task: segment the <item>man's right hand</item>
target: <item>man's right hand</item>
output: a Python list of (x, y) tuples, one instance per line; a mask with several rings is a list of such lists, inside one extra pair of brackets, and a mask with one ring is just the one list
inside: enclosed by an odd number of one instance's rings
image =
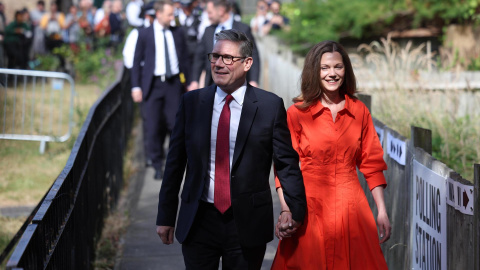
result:
[(174, 240), (174, 227), (168, 226), (157, 226), (157, 230), (156, 228), (157, 233), (160, 237), (163, 243), (164, 244), (168, 245), (173, 244)]
[(196, 81), (192, 81), (187, 88), (188, 92), (189, 91), (195, 90), (199, 88), (199, 83)]
[(133, 89), (131, 93), (133, 101), (137, 103), (143, 102), (142, 101), (142, 94), (143, 96), (141, 88), (137, 87)]

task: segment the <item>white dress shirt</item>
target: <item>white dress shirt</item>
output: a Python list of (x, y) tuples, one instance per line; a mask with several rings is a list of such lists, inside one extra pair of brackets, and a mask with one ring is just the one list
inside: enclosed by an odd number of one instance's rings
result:
[[(224, 106), (227, 94), (217, 86), (214, 100), (211, 130), (210, 153), (209, 180), (206, 185), (203, 193), (202, 200), (212, 203), (214, 202), (215, 169), (216, 143), (218, 124), (221, 112)], [(229, 147), (230, 167), (231, 169), (237, 135), (246, 89), (246, 82), (238, 89), (232, 93), (233, 99), (229, 105), (231, 113), (230, 119), (229, 142)]]
[(200, 41), (201, 41), (202, 38), (205, 30), (207, 27), (211, 25), (209, 18), (208, 20), (208, 16), (207, 12), (202, 12), (201, 17), (201, 22), (199, 26), (198, 27), (198, 31), (197, 40)]
[(143, 24), (144, 19), (139, 17), (140, 13), (141, 13), (141, 9), (143, 5), (143, 1), (141, 0), (133, 0), (127, 4), (126, 9), (126, 17), (129, 24), (134, 27), (141, 27)]
[[(215, 34), (221, 31), (224, 30), (229, 30), (233, 28), (233, 21), (234, 23), (233, 13), (230, 13), (229, 19), (226, 21), (222, 23), (218, 24), (218, 25), (215, 30)], [(214, 44), (216, 43), (215, 39), (215, 35), (214, 36)]]
[(94, 18), (94, 26), (97, 26), (102, 20), (105, 16), (105, 12), (103, 8), (98, 9), (95, 13)]
[[(155, 53), (155, 66), (154, 75), (157, 76), (165, 75), (166, 71), (165, 62), (165, 45), (163, 27), (156, 19), (153, 24), (154, 35), (156, 52)], [(169, 57), (170, 63), (170, 69), (173, 76), (179, 73), (179, 63), (176, 51), (176, 49), (172, 33), (168, 28), (165, 32), (166, 40), (167, 40)]]
[[(126, 68), (131, 69), (133, 66), (134, 57), (136, 45), (138, 38), (138, 30), (134, 28), (131, 31), (127, 37), (125, 43), (124, 48), (122, 52), (123, 56), (123, 61)], [(148, 27), (150, 26), (150, 22), (146, 19), (144, 22), (144, 27)]]
[(133, 66), (134, 56), (136, 44), (138, 39), (138, 30), (136, 29), (132, 29), (126, 39), (123, 51), (122, 50), (124, 66), (130, 70)]

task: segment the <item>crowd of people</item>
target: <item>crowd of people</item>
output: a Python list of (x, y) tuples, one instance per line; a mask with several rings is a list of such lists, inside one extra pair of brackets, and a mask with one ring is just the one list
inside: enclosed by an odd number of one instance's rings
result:
[[(38, 56), (53, 53), (55, 48), (68, 44), (75, 53), (78, 49), (80, 41), (84, 43), (88, 49), (94, 48), (97, 40), (105, 37), (108, 41), (108, 46), (115, 47), (122, 42), (127, 28), (122, 0), (105, 0), (101, 8), (96, 8), (91, 0), (81, 0), (78, 5), (71, 5), (66, 14), (60, 11), (56, 2), (52, 1), (47, 5), (45, 1), (41, 0), (36, 2), (36, 8), (30, 11), (26, 8), (15, 11), (13, 22), (7, 23), (5, 19), (3, 3), (0, 3), (0, 44), (5, 52), (1, 54), (0, 58), (4, 59), (5, 53), (7, 62), (0, 64), (9, 68), (32, 69), (38, 64)], [(61, 66), (63, 66), (63, 60), (60, 56)]]
[[(122, 42), (129, 27), (137, 28), (145, 26), (146, 18), (145, 13), (148, 3), (143, 0), (131, 0), (124, 9), (122, 0), (104, 0), (102, 6), (98, 8), (93, 5), (93, 0), (80, 0), (78, 5), (71, 5), (66, 13), (60, 12), (56, 2), (52, 1), (48, 4), (43, 0), (39, 0), (36, 4), (36, 8), (30, 11), (26, 8), (15, 11), (15, 16), (11, 22), (6, 21), (4, 4), (0, 2), (0, 66), (9, 68), (32, 69), (39, 64), (36, 60), (39, 55), (51, 54), (55, 48), (68, 44), (73, 51), (77, 51), (80, 42), (85, 43), (88, 49), (95, 48), (95, 41), (102, 37), (108, 39), (108, 46), (116, 47)], [(193, 58), (197, 43), (201, 41), (205, 29), (211, 24), (206, 9), (206, 0), (175, 0), (174, 5), (174, 19), (171, 23), (172, 26), (182, 26), (187, 37), (189, 55)], [(271, 30), (284, 29), (288, 27), (289, 20), (279, 14), (281, 5), (279, 1), (269, 1), (259, 0), (257, 4), (257, 11), (250, 25), (254, 33), (261, 36), (268, 34)], [(241, 11), (237, 3), (233, 1), (230, 12), (235, 21), (241, 21)]]
[[(223, 30), (236, 29), (246, 34), (254, 44), (252, 55), (254, 60), (250, 71), (247, 75), (248, 82), (254, 86), (259, 86), (260, 70), (260, 60), (252, 30), (250, 26), (241, 22), (241, 11), (235, 1), (227, 0), (182, 0), (170, 1), (173, 8), (172, 14), (168, 14), (154, 6), (158, 1), (153, 1), (145, 3), (141, 0), (131, 0), (126, 7), (126, 17), (129, 24), (135, 27), (127, 36), (123, 50), (124, 64), (127, 70), (126, 75), (132, 74), (132, 83), (133, 87), (132, 96), (134, 101), (142, 103), (144, 123), (148, 128), (144, 129), (147, 158), (147, 163), (152, 165), (156, 169), (155, 178), (160, 178), (163, 173), (162, 169), (165, 158), (165, 152), (162, 146), (166, 135), (171, 132), (179, 97), (184, 90), (193, 90), (213, 84), (210, 62), (205, 56), (213, 50), (215, 34)], [(273, 29), (282, 29), (289, 23), (283, 16), (281, 22), (277, 19), (280, 9), (280, 3), (275, 1), (268, 3), (260, 0), (259, 5), (264, 4), (267, 10), (271, 6), (271, 12), (267, 11), (261, 28), (266, 30), (262, 35)], [(151, 91), (155, 83), (161, 83), (154, 80), (159, 75), (163, 76), (161, 84), (169, 83), (168, 78), (176, 82), (176, 74), (182, 85), (175, 84), (175, 90), (165, 92), (170, 96), (151, 97), (159, 92)], [(163, 48), (168, 45), (170, 50), (167, 54), (174, 60), (170, 63), (174, 76), (167, 76), (166, 69), (157, 67), (157, 65), (167, 65), (155, 57), (166, 55)], [(156, 43), (159, 37), (166, 39), (166, 45)], [(157, 35), (155, 29), (163, 29), (168, 32)], [(171, 31), (174, 40), (169, 40)], [(257, 27), (252, 29), (258, 34)], [(171, 49), (176, 47), (176, 53)], [(158, 115), (157, 119), (151, 115)]]
[(255, 16), (250, 20), (250, 26), (255, 33), (260, 36), (267, 35), (272, 31), (283, 30), (289, 30), (289, 19), (286, 17), (280, 14), (281, 8), (281, 2), (277, 0), (259, 0), (257, 3)]

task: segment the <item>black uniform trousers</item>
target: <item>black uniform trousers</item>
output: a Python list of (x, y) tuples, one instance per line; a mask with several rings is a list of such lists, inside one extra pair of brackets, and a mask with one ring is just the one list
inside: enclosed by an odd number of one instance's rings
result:
[(157, 170), (162, 168), (165, 155), (164, 143), (167, 135), (170, 134), (174, 126), (176, 113), (179, 106), (181, 96), (184, 91), (178, 75), (176, 75), (171, 78), (163, 81), (161, 76), (155, 76), (152, 82), (152, 88), (148, 96), (143, 102), (141, 107), (143, 122), (144, 120), (144, 128), (147, 150), (147, 156), (152, 162), (153, 167)]

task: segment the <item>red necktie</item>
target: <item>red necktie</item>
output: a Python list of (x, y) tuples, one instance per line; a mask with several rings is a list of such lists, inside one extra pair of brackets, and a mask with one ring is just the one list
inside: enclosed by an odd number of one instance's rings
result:
[(230, 118), (230, 110), (229, 105), (233, 98), (230, 94), (227, 97), (219, 119), (217, 132), (215, 162), (215, 174), (214, 197), (214, 205), (222, 214), (231, 206), (230, 189), (230, 167), (229, 140)]

